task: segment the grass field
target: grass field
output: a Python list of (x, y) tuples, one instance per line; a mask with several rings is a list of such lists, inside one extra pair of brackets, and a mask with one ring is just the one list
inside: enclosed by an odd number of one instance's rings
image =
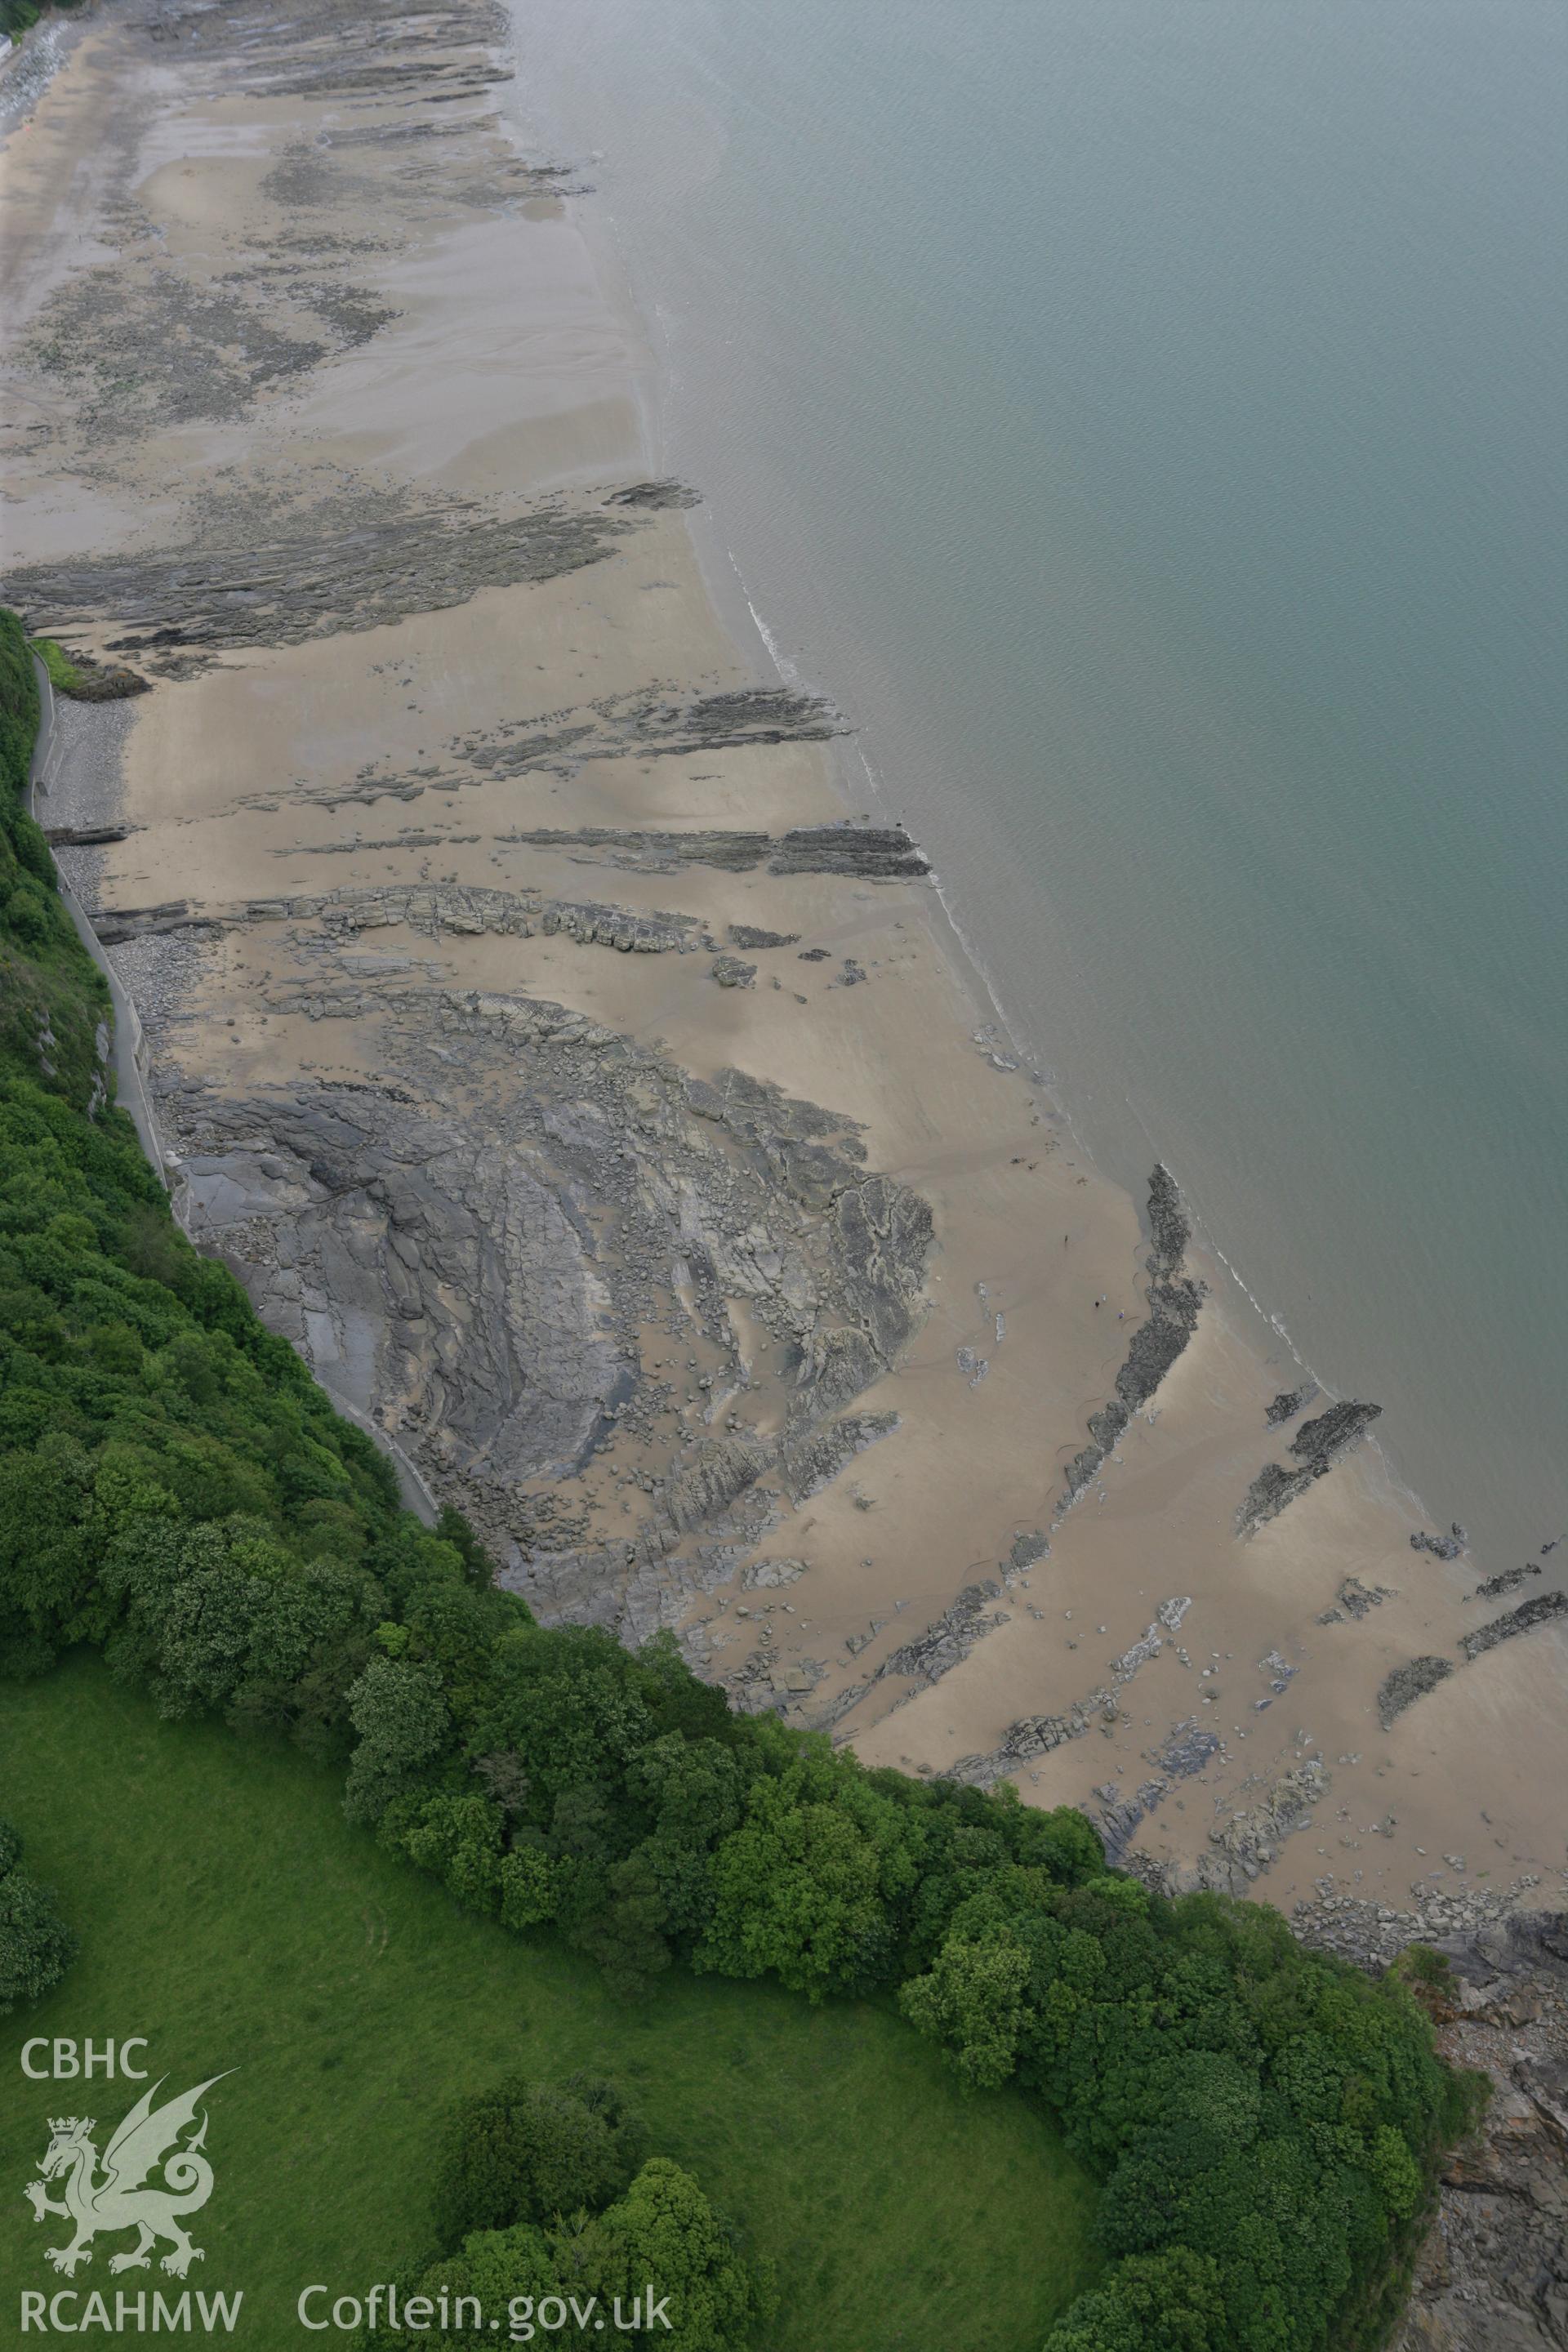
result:
[[(476, 1920), (342, 1820), (334, 1778), (294, 1755), (245, 1743), (218, 1725), (172, 1726), (83, 1656), (33, 1685), (0, 1687), (0, 1808), (24, 1832), (29, 1867), (58, 1888), (83, 1946), (71, 1975), (40, 2008), (0, 2021), (0, 2345), (17, 2327), (16, 2289), (62, 2284), (42, 2259), (65, 2225), (37, 2225), (20, 2194), (46, 2145), (47, 2115), (88, 2111), (112, 2126), (140, 2085), (27, 2081), (19, 2063), (28, 2035), (149, 2037), (145, 2063), (177, 2093), (228, 2067), (239, 2070), (211, 2095), (207, 2147), (217, 2183), (195, 2231), (207, 2255), (188, 2284), (246, 2292), (238, 2339), (268, 2352), (320, 2341), (297, 2327), (294, 2298), (311, 2281), (358, 2293), (423, 2247), (433, 2122), (448, 2101), (517, 2065), (548, 2075), (587, 2064), (626, 2082), (647, 2115), (655, 2148), (686, 2164), (777, 2265), (783, 2304), (769, 2343), (782, 2352), (1036, 2352), (1051, 2319), (1092, 2277), (1092, 2184), (1016, 2095), (963, 2095), (927, 2046), (889, 2012), (860, 2004), (814, 2010), (779, 1990), (671, 1973), (644, 2007), (619, 2006), (581, 1961)], [(169, 2284), (156, 2270), (110, 2283), (106, 2263), (119, 2239), (74, 2281), (79, 2288)]]

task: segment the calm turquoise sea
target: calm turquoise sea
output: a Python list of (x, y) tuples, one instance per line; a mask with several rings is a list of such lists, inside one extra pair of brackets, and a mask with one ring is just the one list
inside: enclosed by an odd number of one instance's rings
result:
[(518, 13), (525, 107), (542, 144), (586, 159), (665, 366), (665, 461), (699, 485), (753, 604), (785, 657), (851, 714), (884, 795), (936, 856), (953, 910), (1012, 1023), (1104, 1167), (1132, 1184), (1162, 1153), (1239, 1277), (1326, 1384), (1384, 1402), (1385, 1451), (1440, 1520), (1465, 1519), (1490, 1567), (1510, 1564), (1567, 1526), (1568, 766), (1568, 23), (1549, 0), (552, 0)]

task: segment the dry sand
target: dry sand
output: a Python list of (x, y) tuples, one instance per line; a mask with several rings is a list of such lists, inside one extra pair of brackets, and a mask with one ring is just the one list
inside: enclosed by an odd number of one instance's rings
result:
[[(6, 566), (32, 622), (98, 650), (170, 604), (166, 574), (79, 581), (73, 562), (176, 549), (285, 551), (283, 585), (238, 586), (206, 643), (141, 646), (154, 688), (105, 727), (71, 711), (47, 824), (121, 821), (123, 841), (64, 856), (87, 901), (137, 929), (127, 909), (180, 908), (113, 950), (142, 1013), (172, 1149), (199, 1151), (214, 1105), (394, 1084), (415, 1120), (441, 1078), (391, 998), (546, 999), (702, 1080), (735, 1068), (859, 1122), (865, 1164), (922, 1197), (933, 1220), (922, 1301), (896, 1358), (854, 1402), (898, 1424), (798, 1502), (784, 1488), (694, 1589), (654, 1558), (655, 1610), (739, 1696), (830, 1727), (872, 1764), (1012, 1774), (1028, 1802), (1081, 1804), (1138, 1854), (1287, 1906), (1323, 1886), (1409, 1907), (1413, 1890), (1483, 1895), (1563, 1874), (1565, 1637), (1549, 1625), (1462, 1664), (1460, 1635), (1530, 1595), (1467, 1600), (1505, 1561), (1443, 1563), (1409, 1547), (1418, 1511), (1363, 1443), (1248, 1541), (1234, 1532), (1241, 1496), (1300, 1424), (1268, 1430), (1264, 1409), (1295, 1368), (1268, 1364), (1208, 1290), (1190, 1344), (1065, 1517), (1063, 1479), (1144, 1315), (1146, 1236), (1137, 1204), (1097, 1175), (1038, 1083), (1010, 1056), (928, 881), (609, 860), (592, 845), (518, 842), (520, 831), (784, 831), (851, 815), (837, 745), (800, 734), (672, 751), (647, 713), (778, 683), (714, 607), (683, 508), (604, 503), (646, 477), (647, 348), (586, 233), (594, 201), (521, 152), (510, 125), (504, 21), (479, 5), (414, 22), (355, 6), (298, 20), (275, 5), (179, 18), (132, 1), (97, 17), (0, 159), (8, 354)], [(567, 1475), (486, 1490), (524, 1590), (541, 1495), (554, 1486), (584, 1549), (635, 1538), (660, 1483), (732, 1416), (766, 1441), (787, 1426), (795, 1369), (743, 1286), (727, 1291), (728, 1339), (700, 1328), (673, 1256), (638, 1325), (646, 1374), (669, 1390), (624, 1427), (608, 1412)], [(549, 512), (603, 538), (593, 561), (547, 577), (464, 575), (437, 610), (407, 584), (353, 604), (339, 572), (312, 605), (314, 551), (384, 527), (450, 531), (457, 499), (472, 523)], [(634, 954), (537, 925), (528, 936), (396, 922), (330, 932), (309, 901), (428, 883), (681, 918), (713, 947)], [(332, 1306), (296, 1331), (323, 1378), (407, 1445), (437, 1488), (470, 1501), (424, 1378), (379, 1389)], [(442, 1114), (490, 1116), (530, 1080), (525, 1061), (453, 1074)], [(1379, 1685), (1418, 1654), (1451, 1661), (1452, 1677), (1380, 1729)], [(258, 1297), (279, 1253), (277, 1217), (222, 1236)], [(711, 968), (732, 924), (795, 936), (745, 955), (753, 983), (721, 988)], [(579, 1200), (580, 1246), (612, 1286), (612, 1244)], [(472, 753), (550, 739), (536, 756), (487, 766)], [(183, 1212), (211, 1242), (217, 1225), (188, 1192)], [(216, 610), (187, 579), (174, 605)]]

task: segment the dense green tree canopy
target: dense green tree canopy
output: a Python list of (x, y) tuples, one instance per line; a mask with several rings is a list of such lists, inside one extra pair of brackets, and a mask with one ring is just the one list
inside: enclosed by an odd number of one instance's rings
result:
[(22, 1840), (11, 1824), (0, 1820), (0, 2015), (8, 2014), (18, 2003), (37, 2001), (59, 1980), (76, 1955), (77, 1939), (61, 1915), (52, 1892), (38, 1884), (21, 1864)]
[(503, 2230), (517, 2222), (560, 2222), (584, 2210), (597, 2212), (626, 2189), (642, 2158), (645, 2140), (642, 2124), (611, 2084), (580, 2074), (558, 2085), (515, 2075), (459, 2104), (446, 2121), (438, 2151), (432, 2218), (441, 2244), (456, 2250), (474, 2231)]

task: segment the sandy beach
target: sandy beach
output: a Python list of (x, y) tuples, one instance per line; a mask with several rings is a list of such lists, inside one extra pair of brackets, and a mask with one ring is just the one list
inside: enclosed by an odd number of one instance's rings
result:
[(699, 488), (660, 478), (647, 436), (653, 360), (596, 234), (589, 172), (521, 146), (504, 16), (472, 0), (417, 19), (355, 0), (305, 17), (273, 1), (184, 16), (133, 1), (97, 12), (0, 154), (8, 464), (4, 592), (37, 632), (142, 672), (152, 690), (121, 702), (64, 705), (45, 826), (115, 836), (58, 850), (142, 1016), (151, 1095), (182, 1216), (342, 1400), (392, 1440), (437, 1496), (460, 1504), (540, 1615), (585, 1618), (638, 1640), (665, 1626), (738, 1700), (850, 1741), (867, 1764), (1016, 1782), (1029, 1803), (1082, 1805), (1137, 1867), (1292, 1906), (1370, 1904), (1407, 1920), (1560, 1899), (1567, 1749), (1563, 1620), (1509, 1621), (1539, 1590), (1509, 1561), (1412, 1549), (1424, 1521), (1360, 1423), (1301, 1385), (1299, 1365), (1264, 1360), (1168, 1184), (1135, 1202), (1096, 1172), (1040, 1077), (1018, 1062), (913, 845), (855, 781), (853, 721), (786, 682), (711, 588), (694, 532)]

